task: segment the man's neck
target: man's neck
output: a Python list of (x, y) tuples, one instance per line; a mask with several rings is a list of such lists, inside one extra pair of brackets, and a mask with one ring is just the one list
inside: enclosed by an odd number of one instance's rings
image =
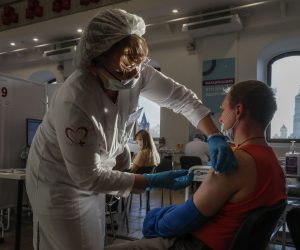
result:
[(259, 127), (254, 126), (250, 127), (248, 125), (244, 126), (244, 124), (239, 124), (239, 125), (234, 135), (234, 141), (235, 145), (239, 145), (254, 144), (265, 144), (265, 134), (263, 130)]

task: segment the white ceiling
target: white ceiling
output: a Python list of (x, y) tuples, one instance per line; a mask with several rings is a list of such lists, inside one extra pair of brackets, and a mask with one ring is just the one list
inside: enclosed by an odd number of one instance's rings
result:
[[(79, 27), (84, 27), (89, 20), (97, 11), (97, 9), (87, 11), (50, 20), (27, 25), (17, 28), (5, 30), (0, 32), (0, 52), (4, 51), (8, 51), (20, 48), (31, 48), (36, 45), (32, 40), (33, 37), (38, 37), (40, 40), (40, 44), (57, 42), (63, 40), (79, 37), (75, 30)], [(267, 1), (259, 0), (129, 0), (129, 1), (106, 7), (107, 8), (121, 8), (139, 15), (145, 19), (146, 24), (156, 23), (177, 18), (201, 13), (204, 11), (212, 11), (245, 5), (255, 3), (279, 2), (276, 0), (271, 0)], [(7, 2), (11, 2), (17, 4), (18, 1), (0, 0), (0, 6)], [(17, 45), (13, 48), (8, 45), (13, 40)], [(179, 13), (175, 14), (171, 13), (173, 8), (178, 9)]]

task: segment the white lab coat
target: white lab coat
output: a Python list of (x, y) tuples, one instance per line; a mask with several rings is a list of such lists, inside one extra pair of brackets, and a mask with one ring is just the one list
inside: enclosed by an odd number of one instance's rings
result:
[(42, 250), (99, 250), (103, 249), (105, 229), (105, 194), (113, 194), (121, 196), (128, 196), (134, 183), (134, 175), (112, 170), (117, 155), (121, 153), (130, 135), (132, 127), (129, 116), (136, 111), (140, 94), (164, 107), (172, 108), (174, 112), (181, 113), (189, 119), (192, 124), (196, 126), (200, 120), (210, 112), (207, 108), (203, 106), (194, 93), (149, 66), (142, 71), (138, 84), (132, 89), (119, 91), (117, 104), (112, 103), (103, 90), (96, 76), (82, 70), (76, 70), (62, 85), (53, 98), (49, 110), (37, 132), (30, 150), (27, 166), (26, 183), (27, 190), (34, 216), (34, 248)]

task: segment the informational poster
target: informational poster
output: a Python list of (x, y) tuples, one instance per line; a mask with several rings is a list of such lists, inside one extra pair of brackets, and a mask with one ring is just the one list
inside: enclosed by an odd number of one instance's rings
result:
[(223, 59), (219, 59), (207, 60), (203, 62), (203, 87), (202, 91), (203, 95), (202, 98), (203, 103), (213, 112), (213, 118), (217, 126), (220, 126), (218, 121), (221, 113), (220, 107), (223, 101), (225, 93), (224, 90), (230, 86), (235, 83), (235, 58), (225, 58)]

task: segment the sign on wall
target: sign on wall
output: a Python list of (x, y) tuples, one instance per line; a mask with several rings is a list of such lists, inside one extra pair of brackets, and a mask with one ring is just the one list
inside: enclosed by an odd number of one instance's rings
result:
[(230, 86), (235, 83), (235, 58), (225, 58), (223, 59), (219, 59), (207, 60), (203, 62), (203, 81), (202, 83), (203, 87), (202, 91), (203, 95), (202, 100), (205, 105), (214, 113), (213, 118), (217, 126), (220, 126), (218, 121), (221, 113), (220, 107), (223, 101), (225, 93), (224, 90)]

